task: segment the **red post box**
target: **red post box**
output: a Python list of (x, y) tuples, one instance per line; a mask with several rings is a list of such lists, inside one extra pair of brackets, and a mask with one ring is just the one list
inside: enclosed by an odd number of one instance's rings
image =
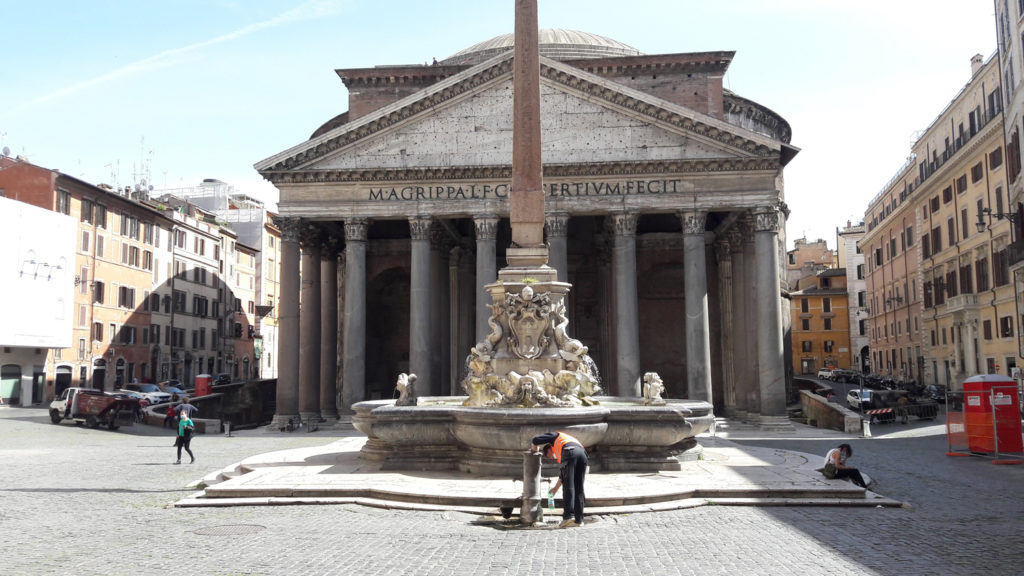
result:
[(212, 383), (213, 377), (209, 374), (201, 374), (196, 376), (195, 383), (195, 396), (205, 396), (212, 393)]
[(1024, 452), (1018, 392), (1016, 381), (1005, 376), (988, 374), (971, 377), (964, 381), (964, 418), (965, 429), (968, 439), (968, 447), (971, 452), (988, 454), (995, 453), (1015, 453)]

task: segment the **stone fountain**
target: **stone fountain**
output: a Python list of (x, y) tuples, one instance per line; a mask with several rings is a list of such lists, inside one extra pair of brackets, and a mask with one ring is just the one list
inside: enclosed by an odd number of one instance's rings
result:
[(714, 418), (709, 402), (660, 399), (661, 382), (655, 373), (645, 374), (644, 397), (601, 397), (600, 377), (584, 343), (569, 336), (565, 299), (572, 285), (557, 280), (557, 271), (547, 265), (548, 251), (543, 241), (544, 209), (541, 155), (539, 70), (536, 0), (517, 0), (514, 56), (513, 177), (509, 208), (513, 244), (507, 251), (507, 266), (499, 271), (497, 281), (485, 287), (491, 297), (490, 333), (471, 349), (462, 383), (466, 397), (415, 397), (415, 375), (402, 374), (398, 379), (403, 400), (366, 401), (354, 404), (353, 426), (369, 438), (360, 455), (386, 469), (421, 470), (457, 470), (472, 474), (522, 477), (523, 453), (535, 435), (552, 430), (566, 431), (586, 445), (593, 471), (640, 471), (679, 470), (683, 461), (701, 452), (694, 436), (710, 428)]

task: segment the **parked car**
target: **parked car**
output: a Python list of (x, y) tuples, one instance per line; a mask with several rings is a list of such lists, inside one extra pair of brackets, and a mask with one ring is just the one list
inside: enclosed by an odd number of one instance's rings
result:
[(120, 389), (112, 392), (112, 394), (137, 400), (142, 400), (146, 399), (148, 404), (148, 399), (145, 398), (142, 393), (130, 390)]
[(232, 380), (229, 373), (219, 373), (214, 377), (213, 381), (213, 385), (229, 384)]
[(162, 391), (172, 395), (172, 399), (179, 398), (187, 395), (186, 391), (176, 385), (174, 385), (164, 382), (157, 385)]
[(158, 404), (171, 401), (171, 394), (163, 391), (155, 384), (146, 383), (131, 383), (125, 385), (125, 390), (139, 393), (152, 404)]
[(817, 371), (816, 377), (821, 379), (825, 379), (827, 380), (831, 378), (833, 370), (824, 368)]
[(852, 389), (847, 393), (846, 401), (849, 407), (853, 410), (867, 409), (871, 408), (871, 391), (866, 389)]
[(851, 370), (837, 369), (832, 371), (829, 379), (838, 383), (844, 383), (855, 382), (857, 379), (857, 373)]

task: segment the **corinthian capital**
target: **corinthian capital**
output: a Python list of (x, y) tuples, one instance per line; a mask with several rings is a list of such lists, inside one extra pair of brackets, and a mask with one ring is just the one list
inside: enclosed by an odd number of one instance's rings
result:
[(755, 232), (767, 232), (778, 233), (780, 229), (781, 215), (778, 206), (763, 206), (755, 209), (753, 213), (754, 221), (754, 228)]
[(412, 240), (429, 240), (432, 221), (431, 217), (423, 217), (417, 216), (415, 217), (410, 217), (409, 220), (410, 233)]
[(636, 213), (615, 213), (611, 214), (612, 226), (613, 233), (617, 236), (633, 236), (636, 232), (636, 226), (638, 218)]
[(283, 242), (298, 242), (300, 234), (302, 230), (303, 222), (300, 218), (292, 217), (282, 217), (278, 216), (273, 219), (275, 225), (281, 230)]
[(344, 220), (344, 232), (346, 242), (366, 242), (367, 238), (367, 232), (370, 221), (366, 218), (348, 218)]
[(476, 236), (477, 240), (494, 240), (496, 237), (496, 231), (498, 220), (496, 216), (490, 215), (482, 215), (484, 216), (474, 217), (474, 223)]
[(565, 237), (567, 234), (567, 225), (569, 217), (568, 213), (550, 213), (545, 216), (545, 224), (548, 237)]
[(706, 228), (707, 213), (700, 211), (680, 211), (678, 214), (681, 221), (684, 235), (704, 235)]

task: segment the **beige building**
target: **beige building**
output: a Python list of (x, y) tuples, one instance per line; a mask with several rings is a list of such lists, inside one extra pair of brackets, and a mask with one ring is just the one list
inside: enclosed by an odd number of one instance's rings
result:
[[(261, 201), (237, 190), (231, 185), (214, 178), (208, 178), (194, 186), (157, 190), (154, 194), (169, 194), (184, 199), (216, 217), (216, 221), (231, 229), (225, 234), (235, 236), (237, 241), (256, 250), (255, 277), (254, 312), (247, 312), (253, 317), (246, 317), (243, 323), (245, 336), (242, 340), (225, 344), (231, 347), (231, 358), (241, 358), (221, 368), (239, 379), (244, 372), (251, 377), (274, 378), (277, 374), (277, 351), (278, 335), (275, 309), (280, 292), (278, 285), (280, 257), (280, 230), (272, 223), (272, 216)], [(234, 319), (229, 318), (229, 334), (234, 334)], [(248, 336), (249, 326), (253, 326), (253, 336)], [(228, 273), (228, 285), (232, 284)], [(247, 369), (246, 358), (250, 361)]]
[[(1009, 244), (1006, 250), (1006, 259), (1010, 270), (1017, 309), (1016, 324), (1017, 359), (1024, 358), (1024, 285), (1024, 178), (1020, 178), (1022, 162), (1021, 132), (1024, 128), (1024, 39), (1024, 5), (1020, 2), (995, 1), (995, 11), (1002, 100), (1004, 104), (1003, 117), (1004, 142), (1006, 147), (1005, 162), (1006, 180), (1009, 198), (1008, 204), (998, 211), (993, 207), (991, 214), (995, 217), (1003, 217), (1013, 222)], [(1003, 362), (1001, 373), (1009, 374), (1009, 363)]]
[(799, 280), (806, 277), (813, 276), (822, 271), (836, 266), (833, 252), (829, 249), (825, 240), (821, 239), (811, 242), (804, 238), (794, 240), (794, 249), (787, 251), (786, 264), (786, 279), (789, 286), (795, 289)]
[(254, 344), (254, 353), (258, 362), (258, 371), (256, 375), (261, 378), (277, 378), (279, 337), (277, 317), (276, 313), (280, 292), (281, 232), (273, 223), (273, 219), (269, 217), (263, 222), (262, 249), (258, 254), (256, 322), (256, 338)]
[(854, 225), (848, 221), (845, 227), (837, 230), (837, 246), (836, 253), (840, 269), (845, 271), (848, 300), (848, 320), (851, 358), (851, 369), (866, 372), (870, 363), (870, 341), (868, 333), (868, 296), (866, 280), (866, 259), (859, 243), (865, 232), (864, 222)]
[(911, 157), (884, 189), (871, 201), (865, 219), (867, 229), (860, 243), (867, 257), (872, 371), (901, 379), (917, 379), (923, 382), (957, 386), (965, 377), (982, 373), (1006, 372), (1016, 364), (1015, 305), (1007, 265), (1007, 250), (1011, 241), (1009, 221), (990, 216), (1005, 212), (1009, 201), (1003, 153), (1002, 110), (997, 59), (975, 56), (971, 61), (972, 79), (913, 145)]

